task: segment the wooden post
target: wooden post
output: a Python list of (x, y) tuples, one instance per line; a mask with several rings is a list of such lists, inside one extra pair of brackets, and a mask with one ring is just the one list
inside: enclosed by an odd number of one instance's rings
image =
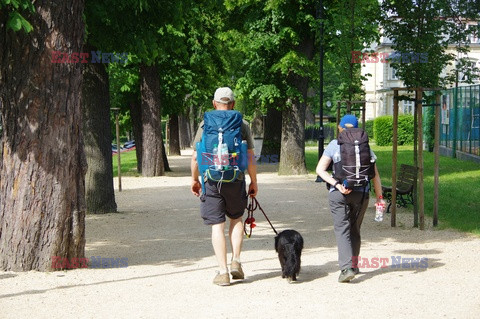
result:
[(440, 122), (441, 100), (441, 92), (437, 91), (436, 93), (435, 112), (435, 122), (434, 145), (434, 186), (433, 221), (433, 226), (438, 226), (438, 210), (439, 188), (439, 156), (440, 134)]
[(362, 129), (365, 130), (366, 125), (365, 121), (366, 117), (366, 104), (365, 100), (362, 104)]
[(338, 125), (339, 127), (340, 121), (340, 114), (341, 104), (339, 100), (337, 103), (337, 117), (336, 121), (337, 119), (336, 132), (336, 138), (338, 138), (339, 132)]
[(393, 142), (392, 140), (393, 145), (392, 152), (392, 190), (391, 211), (391, 227), (396, 227), (396, 205), (397, 183), (397, 169), (398, 137), (398, 90), (394, 89), (393, 117)]
[(419, 98), (418, 91), (417, 89), (415, 93), (414, 117), (414, 150), (413, 157), (415, 170), (414, 172), (413, 195), (413, 203), (414, 223), (414, 227), (418, 227), (418, 170), (418, 106), (418, 102)]
[(418, 206), (419, 212), (420, 230), (424, 230), (424, 193), (423, 170), (423, 124), (422, 109), (423, 89), (418, 87), (417, 91), (417, 95), (418, 99), (417, 100), (418, 130), (418, 176)]
[(167, 116), (167, 118), (165, 122), (165, 142), (167, 155), (170, 155), (169, 150), (170, 152), (169, 142), (170, 138), (169, 125), (169, 116)]
[(118, 166), (117, 164), (118, 178), (118, 182), (119, 192), (123, 191), (122, 190), (121, 177), (121, 153), (119, 131), (119, 108), (112, 108), (112, 111), (113, 109), (115, 113), (116, 125), (116, 133), (117, 153), (117, 160)]

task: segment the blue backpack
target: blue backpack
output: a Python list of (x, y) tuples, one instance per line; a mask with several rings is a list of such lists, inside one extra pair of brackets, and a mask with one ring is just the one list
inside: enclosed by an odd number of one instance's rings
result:
[(205, 188), (204, 184), (205, 178), (213, 181), (222, 182), (234, 182), (247, 167), (247, 144), (242, 141), (242, 134), (241, 129), (243, 120), (240, 112), (232, 110), (215, 110), (204, 113), (204, 119), (203, 134), (200, 142), (196, 143), (197, 155), (197, 161), (201, 177), (202, 190), (205, 195)]

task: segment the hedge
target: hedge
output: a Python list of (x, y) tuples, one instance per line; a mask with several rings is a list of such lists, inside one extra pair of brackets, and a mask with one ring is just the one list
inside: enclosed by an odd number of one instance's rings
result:
[[(373, 125), (374, 137), (376, 144), (380, 146), (391, 146), (393, 138), (393, 116), (382, 116), (376, 118)], [(413, 131), (414, 133), (413, 116), (411, 115), (400, 115), (398, 121), (398, 145), (404, 145), (413, 144)]]

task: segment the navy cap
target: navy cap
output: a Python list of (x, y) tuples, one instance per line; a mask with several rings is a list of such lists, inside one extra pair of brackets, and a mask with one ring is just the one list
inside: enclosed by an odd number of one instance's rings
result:
[[(354, 128), (358, 128), (358, 120), (355, 115), (350, 114), (346, 114), (348, 115), (343, 116), (341, 120), (339, 125), (343, 128), (354, 127)], [(348, 127), (345, 125), (350, 124)]]

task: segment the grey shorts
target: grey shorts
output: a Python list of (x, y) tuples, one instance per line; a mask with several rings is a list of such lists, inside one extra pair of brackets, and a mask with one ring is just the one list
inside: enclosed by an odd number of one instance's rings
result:
[(206, 225), (212, 225), (222, 223), (226, 221), (226, 216), (232, 219), (236, 219), (242, 217), (247, 206), (248, 199), (246, 191), (246, 184), (244, 179), (229, 183), (224, 182), (220, 184), (209, 180), (205, 182), (205, 194), (201, 196), (201, 215)]

